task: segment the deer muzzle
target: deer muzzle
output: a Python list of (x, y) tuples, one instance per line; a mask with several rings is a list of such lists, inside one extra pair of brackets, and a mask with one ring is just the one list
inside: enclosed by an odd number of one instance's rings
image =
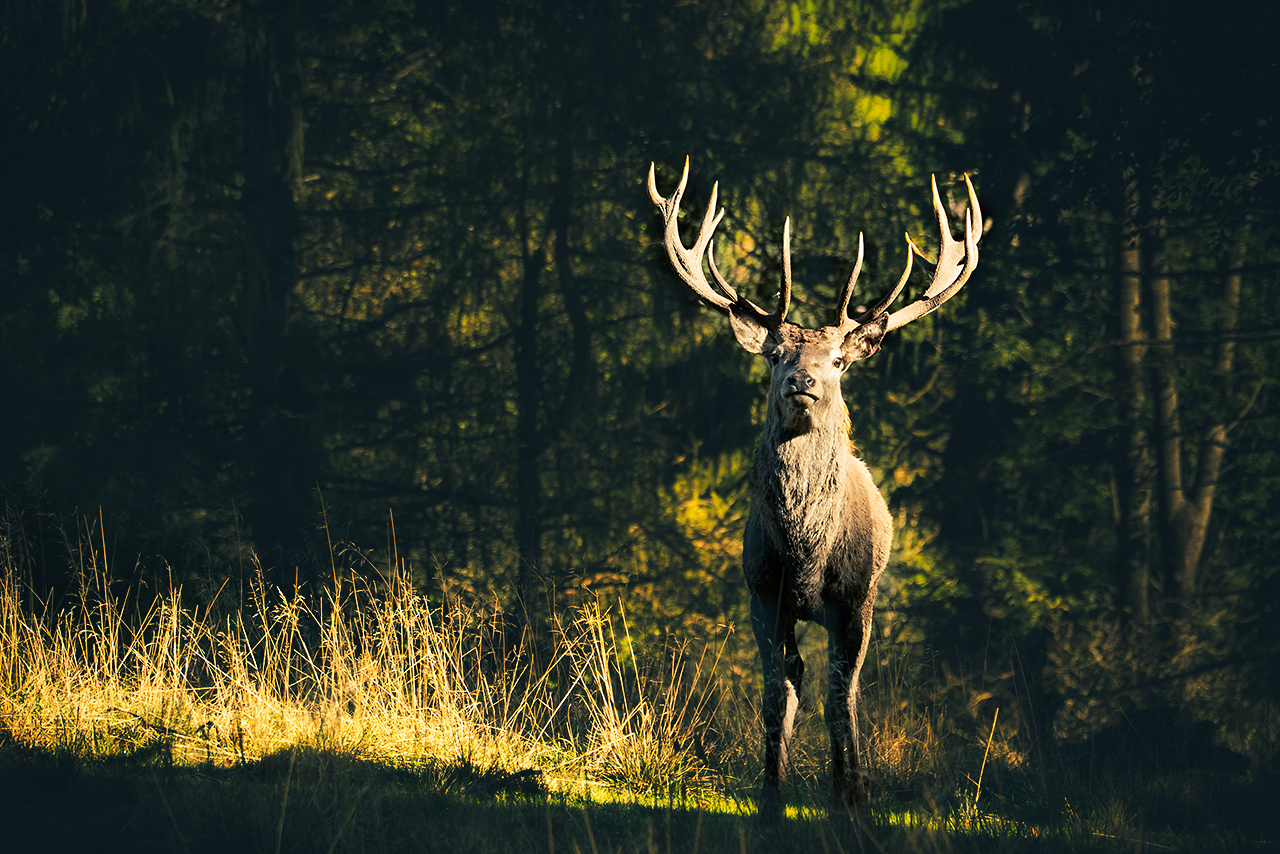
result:
[(784, 379), (783, 386), (783, 396), (794, 408), (807, 409), (819, 399), (816, 391), (817, 383), (815, 379), (807, 370), (800, 369)]

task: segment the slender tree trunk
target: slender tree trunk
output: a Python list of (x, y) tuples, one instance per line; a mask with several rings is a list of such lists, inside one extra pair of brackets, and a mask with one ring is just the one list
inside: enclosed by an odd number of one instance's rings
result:
[[(555, 181), (549, 207), (545, 242), (536, 250), (528, 249), (533, 242), (532, 229), (527, 220), (523, 224), (526, 251), (521, 299), (520, 325), (516, 333), (517, 363), (517, 538), (520, 556), (517, 593), (523, 620), (531, 621), (540, 593), (538, 587), (546, 568), (541, 565), (543, 501), (542, 454), (574, 418), (582, 399), (591, 395), (591, 331), (579, 289), (573, 274), (571, 234), (573, 203), (573, 147), (566, 137), (557, 142)], [(539, 361), (539, 304), (544, 294), (542, 276), (549, 261), (554, 265), (557, 282), (572, 332), (570, 366), (563, 397), (553, 420), (539, 417), (547, 403), (544, 399), (547, 366)]]
[[(1180, 593), (1177, 583), (1181, 569), (1177, 544), (1186, 507), (1183, 470), (1183, 442), (1179, 404), (1169, 272), (1164, 250), (1164, 226), (1155, 222), (1156, 233), (1149, 241), (1150, 251), (1146, 260), (1148, 272), (1147, 280), (1151, 309), (1151, 334), (1157, 348), (1151, 363), (1156, 441), (1160, 553), (1164, 578)], [(1190, 602), (1179, 597), (1182, 608), (1190, 607)]]
[(1120, 234), (1117, 247), (1116, 312), (1119, 323), (1119, 363), (1125, 436), (1119, 477), (1120, 509), (1117, 566), (1121, 611), (1128, 623), (1136, 629), (1148, 626), (1150, 619), (1150, 566), (1148, 552), (1151, 499), (1152, 466), (1150, 461), (1146, 406), (1147, 386), (1143, 365), (1147, 351), (1146, 336), (1142, 319), (1142, 280), (1140, 236), (1134, 222), (1136, 211), (1132, 211), (1125, 228)]
[(289, 332), (298, 269), (294, 245), (299, 221), (293, 195), (301, 157), (301, 79), (297, 43), (297, 10), (294, 0), (242, 0), (241, 9), (245, 37), (243, 184), (245, 331), (250, 387), (253, 394), (248, 435), (254, 450), (254, 494), (248, 513), (257, 551), (287, 565), (306, 542), (305, 527), (311, 504), (312, 484), (305, 470), (305, 449), (298, 410), (299, 378), (293, 375)]
[[(1246, 251), (1249, 225), (1247, 221), (1241, 230), (1223, 276), (1220, 319), (1215, 328), (1220, 337), (1213, 370), (1228, 393), (1218, 411), (1221, 417), (1202, 428), (1197, 450), (1197, 463), (1193, 483), (1184, 483), (1184, 463), (1175, 371), (1172, 362), (1172, 345), (1167, 358), (1160, 360), (1156, 369), (1156, 383), (1159, 402), (1157, 413), (1162, 438), (1160, 455), (1161, 475), (1166, 491), (1162, 505), (1167, 570), (1175, 584), (1180, 608), (1188, 615), (1196, 611), (1199, 583), (1199, 568), (1208, 532), (1217, 483), (1227, 448), (1229, 428), (1227, 414), (1234, 370), (1235, 345), (1232, 339), (1237, 323), (1242, 281), (1241, 271)], [(1172, 341), (1173, 334), (1168, 273), (1152, 277), (1151, 283), (1155, 334), (1158, 339)]]
[(571, 233), (574, 192), (573, 148), (568, 139), (561, 139), (558, 145), (556, 189), (551, 212), (551, 223), (554, 235), (554, 260), (559, 287), (571, 329), (571, 359), (559, 424), (568, 424), (577, 413), (583, 399), (589, 399), (593, 390), (591, 347), (592, 334), (581, 293), (573, 272)]
[(522, 282), (519, 321), (515, 331), (517, 425), (516, 430), (516, 536), (518, 552), (517, 593), (519, 615), (526, 625), (531, 625), (537, 602), (541, 557), (541, 512), (542, 508), (541, 455), (544, 444), (539, 425), (539, 417), (542, 383), (538, 343), (539, 305), (542, 293), (542, 276), (546, 261), (545, 244), (533, 250), (531, 228), (526, 213), (522, 209)]

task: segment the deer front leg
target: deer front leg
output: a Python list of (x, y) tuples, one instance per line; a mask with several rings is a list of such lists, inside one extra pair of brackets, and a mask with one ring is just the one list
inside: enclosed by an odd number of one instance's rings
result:
[(828, 632), (829, 654), (829, 689), (825, 712), (825, 717), (831, 741), (831, 771), (836, 808), (846, 809), (869, 800), (869, 782), (861, 766), (859, 736), (857, 726), (857, 698), (860, 673), (869, 639), (871, 607), (869, 602), (855, 612), (831, 603), (826, 606), (823, 622)]
[(764, 726), (764, 752), (765, 756), (764, 779), (759, 807), (760, 817), (772, 821), (784, 817), (784, 791), (792, 726), (798, 702), (797, 691), (803, 668), (796, 644), (794, 630), (795, 618), (781, 610), (779, 602), (753, 596), (751, 606), (752, 625), (759, 649), (763, 672), (762, 714)]

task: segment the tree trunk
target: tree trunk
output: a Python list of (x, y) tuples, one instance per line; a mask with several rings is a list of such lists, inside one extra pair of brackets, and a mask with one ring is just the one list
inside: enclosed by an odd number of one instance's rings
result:
[(1142, 278), (1140, 237), (1132, 217), (1137, 212), (1131, 212), (1127, 225), (1119, 235), (1117, 250), (1116, 309), (1119, 325), (1119, 364), (1125, 437), (1118, 481), (1120, 497), (1120, 516), (1117, 562), (1117, 582), (1123, 619), (1133, 628), (1144, 628), (1150, 623), (1150, 566), (1148, 553), (1152, 468), (1150, 459), (1146, 408), (1147, 386), (1143, 365), (1147, 351), (1141, 304)]
[(247, 512), (259, 556), (285, 565), (296, 563), (305, 540), (313, 483), (308, 475), (300, 405), (302, 395), (289, 341), (290, 323), (298, 271), (294, 245), (299, 222), (293, 194), (301, 159), (301, 73), (298, 59), (296, 6), (292, 0), (242, 0), (241, 9), (245, 40), (245, 63), (243, 85), (243, 150), (244, 182), (241, 202), (244, 232), (244, 333), (252, 398), (247, 433), (254, 462), (253, 501)]
[[(1198, 459), (1193, 483), (1184, 483), (1184, 460), (1172, 342), (1165, 358), (1158, 361), (1155, 371), (1158, 400), (1157, 414), (1161, 435), (1160, 467), (1165, 491), (1162, 505), (1165, 564), (1176, 589), (1179, 605), (1185, 615), (1193, 614), (1197, 607), (1200, 563), (1206, 541), (1217, 483), (1228, 444), (1227, 408), (1230, 404), (1235, 351), (1233, 337), (1237, 322), (1249, 223), (1243, 226), (1223, 276), (1222, 313), (1216, 328), (1219, 338), (1214, 373), (1227, 391), (1218, 410), (1221, 418), (1206, 425), (1201, 432), (1197, 450)], [(1157, 340), (1173, 342), (1169, 278), (1161, 263), (1162, 274), (1151, 278), (1154, 329)]]
[(564, 425), (570, 422), (577, 413), (583, 399), (589, 399), (593, 391), (591, 345), (592, 333), (579, 286), (574, 277), (570, 236), (574, 196), (573, 147), (567, 139), (561, 139), (558, 146), (556, 189), (551, 211), (551, 224), (554, 235), (554, 261), (559, 285), (571, 331), (571, 359), (559, 424)]
[(547, 262), (545, 244), (533, 250), (531, 227), (527, 215), (527, 199), (522, 201), (522, 281), (519, 322), (515, 330), (516, 390), (517, 421), (516, 426), (516, 537), (519, 563), (517, 571), (517, 608), (521, 621), (530, 626), (536, 609), (541, 558), (541, 507), (542, 503), (541, 458), (544, 444), (539, 427), (539, 413), (542, 387), (541, 370), (538, 348), (539, 305), (542, 289), (542, 274)]
[[(1169, 272), (1164, 252), (1164, 226), (1156, 224), (1156, 235), (1147, 242), (1151, 249), (1146, 260), (1148, 289), (1151, 307), (1151, 337), (1157, 348), (1151, 363), (1156, 441), (1160, 554), (1164, 577), (1176, 590), (1181, 571), (1178, 543), (1186, 504), (1183, 473), (1183, 445), (1177, 383), (1176, 354), (1174, 344)], [(1190, 602), (1179, 597), (1182, 607), (1189, 607)]]

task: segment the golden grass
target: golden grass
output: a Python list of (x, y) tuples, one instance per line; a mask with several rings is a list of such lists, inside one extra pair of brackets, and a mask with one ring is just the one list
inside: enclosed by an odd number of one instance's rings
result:
[[(177, 585), (141, 602), (138, 590), (113, 587), (91, 557), (63, 608), (44, 609), (9, 561), (0, 570), (0, 760), (19, 770), (6, 785), (20, 798), (32, 773), (49, 778), (42, 791), (64, 791), (62, 756), (107, 805), (115, 789), (157, 791), (174, 834), (224, 826), (226, 811), (249, 811), (228, 826), (266, 839), (266, 850), (278, 850), (281, 835), (306, 839), (323, 829), (322, 846), (381, 825), (380, 810), (394, 807), (405, 831), (429, 821), (413, 812), (422, 799), (545, 793), (560, 833), (584, 803), (617, 805), (615, 839), (632, 839), (638, 822), (684, 807), (685, 840), (702, 832), (702, 812), (733, 822), (751, 816), (759, 766), (758, 672), (728, 635), (643, 651), (633, 647), (621, 603), (588, 602), (533, 640), (501, 615), (487, 618), (456, 603), (429, 603), (392, 569), (351, 576), (310, 597), (274, 588), (255, 567), (242, 604), (228, 593), (196, 607)], [(1052, 785), (1026, 769), (1030, 735), (1016, 735), (982, 693), (967, 714), (924, 693), (940, 681), (906, 644), (881, 636), (870, 650), (861, 712), (865, 754), (881, 790), (868, 813), (854, 819), (853, 831), (906, 840), (910, 851), (937, 833), (957, 841), (997, 840), (1009, 850), (1048, 833), (1072, 851), (1080, 839), (1131, 839), (1143, 823), (1129, 799), (1068, 789), (1069, 776)], [(791, 814), (812, 844), (849, 829), (827, 815), (826, 732), (821, 720), (825, 635), (816, 629), (802, 643), (807, 663), (804, 702), (792, 745)], [(473, 851), (492, 843), (527, 849), (541, 819), (519, 806), (522, 828), (515, 837), (481, 811), (468, 814)], [(715, 850), (736, 850), (741, 826), (720, 823)], [(1089, 813), (1076, 815), (1062, 791)], [(745, 847), (772, 846), (765, 834)], [(160, 785), (157, 770), (177, 788)]]
[(512, 637), (509, 624), (483, 619), (463, 608), (432, 605), (394, 574), (381, 592), (355, 582), (337, 583), (318, 597), (287, 595), (265, 582), (260, 569), (254, 573), (245, 608), (185, 607), (181, 588), (173, 588), (141, 606), (130, 591), (115, 596), (95, 571), (83, 574), (75, 604), (56, 613), (30, 614), (31, 598), (9, 570), (0, 584), (0, 721), (11, 739), (28, 747), (102, 757), (158, 748), (170, 762), (224, 765), (258, 759), (291, 747), (311, 747), (400, 764), (464, 757), (476, 767), (541, 770), (552, 789), (582, 787), (586, 777), (623, 790), (650, 791), (677, 778), (683, 786), (712, 784), (689, 738), (714, 710), (708, 684), (718, 649), (709, 647), (693, 662), (683, 648), (669, 653), (656, 668), (640, 664), (623, 625), (620, 638), (610, 614), (593, 602), (555, 626), (541, 649), (525, 636)]

